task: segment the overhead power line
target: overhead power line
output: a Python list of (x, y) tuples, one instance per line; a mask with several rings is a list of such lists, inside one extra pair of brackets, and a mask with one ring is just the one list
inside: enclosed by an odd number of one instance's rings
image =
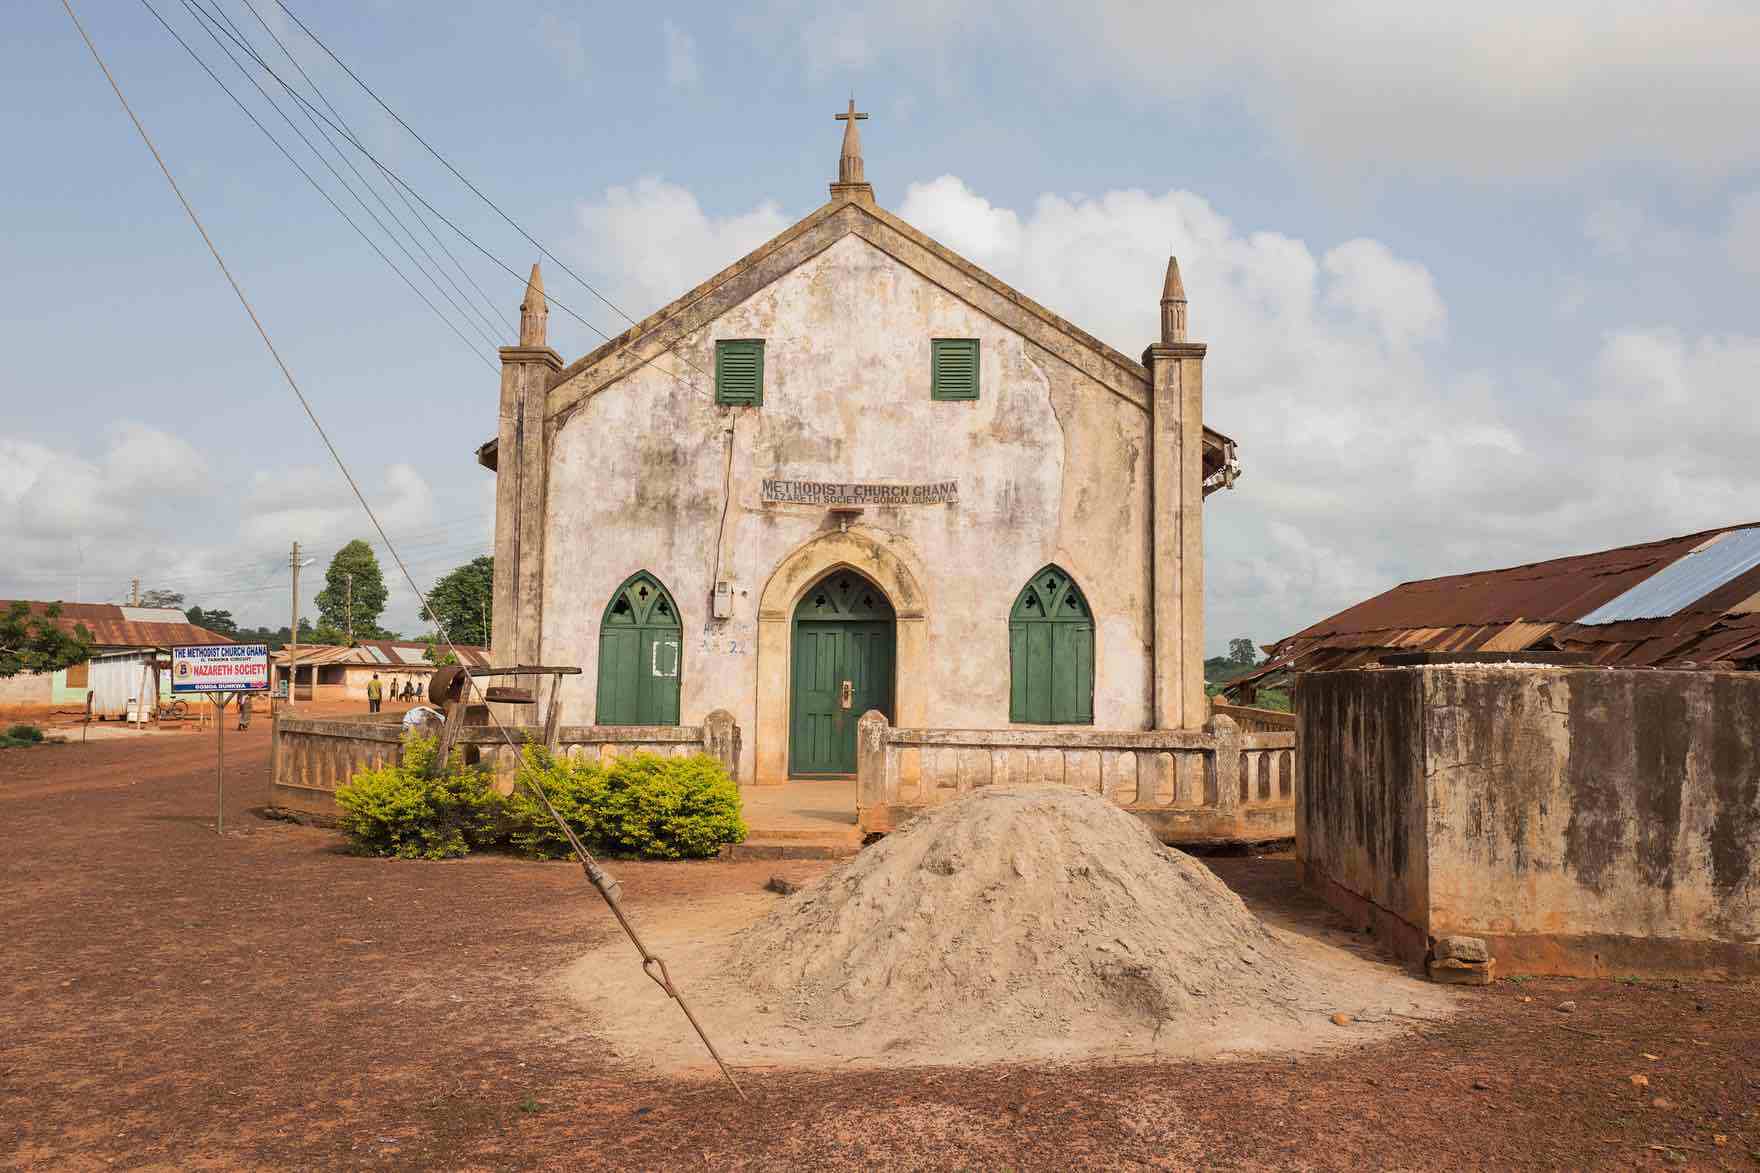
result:
[[(354, 219), (295, 157), (152, 4), (149, 0), (140, 0), (166, 30), (303, 177), (415, 294), (477, 357), (493, 370), (498, 367), (477, 349), (477, 344), (467, 337), (413, 282)], [(237, 60), (228, 55), (267, 102), (274, 103)], [(298, 129), (278, 107), (274, 107), (298, 134)]]
[[(276, 0), (277, 5), (303, 32), (395, 121), (444, 167), (540, 253), (592, 294), (597, 299), (632, 325), (639, 322), (547, 248), (456, 167), (393, 109), (345, 62), (294, 13), (283, 0)], [(706, 379), (710, 375), (681, 352), (674, 351), (679, 360)], [(609, 341), (610, 336), (564, 305), (568, 313)]]
[[(405, 231), (411, 241), (433, 265), (435, 270), (458, 295), (463, 307), (476, 316), (472, 321), (486, 324), (486, 337), (492, 347), (497, 346), (497, 331), (502, 328), (492, 315), (485, 315), (482, 309), (471, 299), (421, 241), (409, 229), (400, 216), (380, 197), (376, 188), (348, 161), (349, 168), (373, 193), (375, 198), (386, 211)], [(241, 0), (247, 9), (320, 101), (324, 103), (351, 142), (358, 145), (360, 141), (341, 113), (324, 93), (274, 30), (257, 10), (253, 0)], [(451, 256), (426, 219), (418, 212), (405, 194), (394, 184), (387, 184), (396, 195), (406, 210), (422, 227), (441, 250)], [(211, 0), (213, 8), (225, 18), (229, 26), (248, 42), (249, 38), (225, 12), (218, 0)], [(337, 156), (347, 161), (347, 156), (337, 149)], [(316, 129), (320, 125), (307, 114)], [(484, 301), (488, 302), (487, 295), (483, 294)]]
[[(490, 323), (493, 329), (499, 329), (504, 308), (496, 303), (462, 264), (428, 223), (409, 202), (408, 198), (396, 184), (390, 184), (391, 188), (417, 218), (436, 245), (447, 257), (460, 274), (475, 290), (488, 310)], [(257, 10), (256, 0), (243, 0), (258, 22), (281, 49), (283, 53), (305, 79), (308, 85), (343, 126), (351, 141), (364, 151), (359, 139), (321, 88), (310, 76), (285, 43)], [(505, 322), (517, 331), (517, 320), (510, 315)]]
[[(200, 219), (178, 184), (72, 7), (71, 0), (61, 2), (115, 94), (241, 304), (312, 426), (317, 432), (359, 504), (382, 539), (407, 584), (424, 602), (424, 608), (438, 635), (459, 662), (463, 660), (442, 623), (424, 597), (348, 467), (318, 419), (310, 403)], [(608, 877), (565, 819), (559, 814), (542, 784), (528, 776), (522, 780), (572, 846), (588, 878), (601, 895), (642, 958), (643, 970), (681, 1009), (740, 1098), (746, 1098), (738, 1080), (717, 1051), (669, 975), (664, 960), (647, 948), (619, 901), (617, 883)], [(519, 746), (491, 707), (489, 716), (509, 749), (519, 753)], [(466, 687), (478, 687), (467, 671)]]
[(460, 171), (392, 108), (288, 7), (284, 0), (276, 0), (277, 4), (290, 19), (391, 117), (448, 170), (546, 258), (552, 261), (600, 301), (633, 325), (637, 324), (636, 320), (610, 300), (593, 285), (553, 254)]

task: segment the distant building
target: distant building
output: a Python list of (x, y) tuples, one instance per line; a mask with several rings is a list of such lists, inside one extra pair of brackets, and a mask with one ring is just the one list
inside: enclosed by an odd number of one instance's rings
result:
[[(70, 634), (82, 624), (93, 639), (92, 660), (50, 673), (29, 673), (0, 680), (0, 708), (24, 715), (41, 714), (61, 709), (84, 711), (89, 694), (96, 717), (127, 717), (129, 701), (139, 699), (144, 685), (151, 707), (170, 696), (168, 664), (171, 647), (231, 643), (230, 638), (190, 623), (182, 610), (106, 604), (61, 603), (56, 625)], [(42, 616), (52, 604), (40, 601), (27, 601), (33, 615)], [(0, 599), (0, 610), (10, 609), (15, 601)]]
[(1270, 645), (1267, 663), (1227, 686), (1230, 696), (1250, 701), (1252, 691), (1295, 673), (1372, 665), (1387, 653), (1421, 651), (1458, 652), (1564, 651), (1586, 654), (1597, 665), (1637, 668), (1760, 669), (1760, 525), (1748, 524), (1504, 569), (1447, 576), (1402, 584)]
[[(291, 671), (297, 682), (296, 700), (366, 700), (367, 683), (377, 673), (389, 698), (406, 682), (413, 682), (425, 696), (428, 679), (437, 666), (426, 658), (427, 643), (384, 640), (368, 640), (349, 646), (300, 644), (295, 658), (291, 645), (273, 653), (273, 686), (278, 693), (285, 688)], [(458, 655), (468, 668), (489, 667), (488, 649), (474, 646), (457, 646)]]

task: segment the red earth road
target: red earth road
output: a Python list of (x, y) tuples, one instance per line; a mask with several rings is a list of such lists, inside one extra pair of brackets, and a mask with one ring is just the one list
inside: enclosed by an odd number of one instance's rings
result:
[[(486, 857), (442, 864), (350, 857), (337, 833), (262, 819), (269, 723), (228, 735), (227, 837), (215, 835), (212, 732), (0, 751), (0, 989), (0, 1149), (16, 1168), (198, 1167), (715, 1168), (719, 1169), (1185, 1167), (1446, 1168), (1691, 1166), (1749, 1168), (1760, 1162), (1760, 1016), (1754, 984), (1501, 981), (1456, 1020), (1365, 1048), (1322, 1057), (1200, 1064), (841, 1073), (748, 1072), (749, 1106), (716, 1081), (659, 1079), (625, 1072), (544, 979), (616, 928), (575, 867)], [(804, 879), (825, 864), (616, 863), (636, 917), (658, 923), (671, 907), (726, 889), (759, 887), (774, 871)], [(1329, 914), (1301, 892), (1290, 860), (1217, 859), (1210, 864), (1256, 906), (1328, 932)]]

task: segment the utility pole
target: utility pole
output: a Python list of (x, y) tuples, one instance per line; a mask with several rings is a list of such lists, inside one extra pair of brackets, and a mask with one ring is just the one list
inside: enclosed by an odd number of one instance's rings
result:
[(352, 589), (352, 582), (353, 576), (352, 572), (345, 572), (345, 606), (348, 641), (351, 647), (354, 643), (353, 632)]
[(290, 559), (292, 571), (292, 594), (289, 665), (289, 694), (287, 703), (291, 708), (295, 703), (297, 673), (297, 659), (299, 639), (299, 578), (301, 565), (299, 541), (293, 541)]

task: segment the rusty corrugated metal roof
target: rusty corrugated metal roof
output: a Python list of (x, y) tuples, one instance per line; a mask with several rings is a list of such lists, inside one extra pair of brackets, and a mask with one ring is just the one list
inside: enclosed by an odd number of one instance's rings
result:
[[(142, 609), (109, 604), (60, 603), (60, 615), (54, 621), (57, 627), (70, 634), (82, 624), (90, 634), (95, 648), (166, 648), (181, 646), (234, 643), (230, 638), (190, 623), (181, 611), (173, 609)], [(33, 616), (43, 616), (53, 603), (24, 600)], [(14, 600), (0, 600), (0, 611), (14, 606)], [(156, 615), (166, 618), (154, 620), (146, 617)]]
[(1423, 627), (1500, 624), (1516, 622), (1573, 622), (1629, 589), (1714, 535), (1748, 526), (1731, 526), (1676, 538), (1490, 571), (1473, 572), (1405, 583), (1315, 624), (1291, 638)]
[[(336, 664), (349, 664), (397, 669), (426, 669), (435, 666), (424, 657), (428, 645), (418, 642), (383, 640), (362, 640), (351, 646), (300, 644), (298, 650), (298, 663), (302, 666)], [(460, 658), (467, 667), (482, 668), (491, 666), (487, 649), (472, 645), (455, 645)], [(286, 665), (291, 659), (292, 647), (284, 647), (274, 653), (275, 663)]]
[(1760, 566), (1748, 568), (1663, 616), (1587, 625), (1579, 621), (1721, 534), (1755, 528), (1749, 523), (1664, 540), (1502, 569), (1405, 583), (1270, 645), (1267, 663), (1228, 684), (1229, 691), (1291, 672), (1332, 670), (1370, 664), (1392, 651), (1522, 651), (1532, 649), (1584, 652), (1597, 664), (1630, 667), (1687, 667), (1720, 664), (1760, 664), (1760, 615), (1752, 609), (1760, 590)]

